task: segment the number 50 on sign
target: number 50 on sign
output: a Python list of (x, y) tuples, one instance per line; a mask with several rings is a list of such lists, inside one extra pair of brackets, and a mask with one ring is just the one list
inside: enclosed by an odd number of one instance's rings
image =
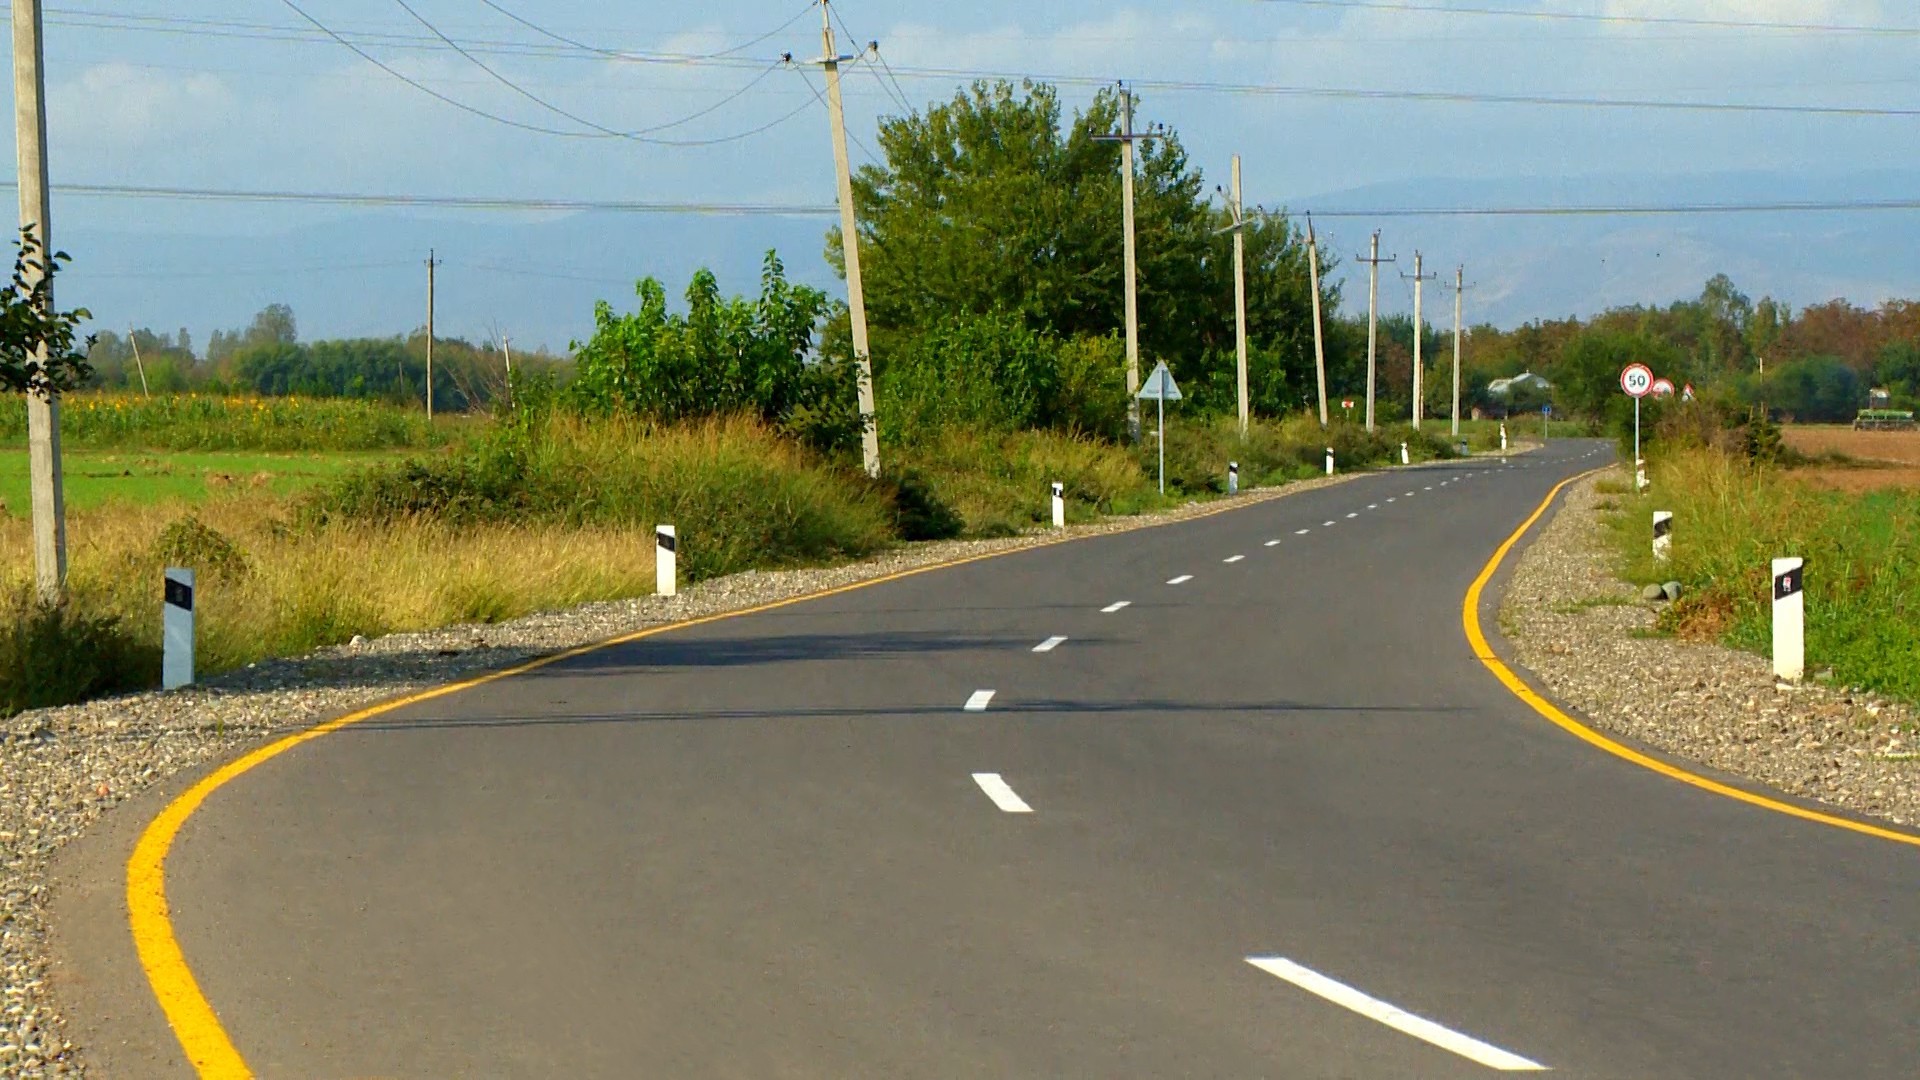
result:
[(1645, 364), (1634, 363), (1628, 366), (1621, 373), (1620, 382), (1623, 389), (1628, 395), (1637, 399), (1645, 396), (1651, 392), (1655, 381), (1653, 373)]

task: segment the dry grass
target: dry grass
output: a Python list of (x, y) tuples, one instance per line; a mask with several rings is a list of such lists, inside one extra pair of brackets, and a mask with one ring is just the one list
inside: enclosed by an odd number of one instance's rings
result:
[[(283, 502), (263, 497), (235, 497), (194, 506), (191, 514), (237, 546), (245, 566), (222, 576), (203, 572), (196, 586), (202, 670), (229, 669), (273, 655), (296, 654), (353, 637), (507, 619), (544, 609), (645, 594), (652, 590), (653, 544), (649, 528), (484, 525), (459, 528), (416, 519), (379, 526), (344, 524), (306, 530), (289, 527)], [(158, 641), (163, 558), (155, 547), (164, 528), (188, 512), (178, 506), (119, 506), (73, 514), (70, 520), (70, 582), (75, 606), (91, 614), (117, 615), (142, 640)], [(8, 591), (22, 590), (31, 579), (31, 537), (28, 522), (7, 519), (0, 527), (7, 557), (0, 571)]]

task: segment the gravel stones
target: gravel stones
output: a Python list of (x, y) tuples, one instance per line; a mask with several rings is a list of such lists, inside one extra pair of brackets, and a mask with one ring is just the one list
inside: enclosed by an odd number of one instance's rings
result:
[(1722, 647), (1650, 636), (1656, 613), (1637, 599), (1642, 593), (1613, 575), (1593, 476), (1569, 488), (1564, 506), (1523, 555), (1503, 600), (1502, 619), (1518, 659), (1554, 694), (1598, 725), (1667, 752), (1850, 812), (1909, 826), (1920, 824), (1920, 715), (1907, 705), (1836, 685), (1776, 685), (1767, 658)]
[[(26, 713), (0, 722), (0, 980), (0, 1077), (82, 1076), (85, 1066), (77, 1048), (63, 1038), (61, 1019), (45, 985), (48, 866), (57, 851), (115, 805), (183, 771), (228, 758), (254, 744), (405, 693), (654, 626), (766, 604), (951, 560), (1055, 542), (1063, 533), (1050, 531), (1007, 538), (914, 544), (856, 564), (795, 570), (751, 571), (686, 587), (676, 596), (595, 603), (492, 625), (471, 625), (350, 642), (306, 657), (265, 662), (171, 693), (157, 691)], [(1066, 537), (1124, 531), (1346, 482), (1342, 476), (1310, 480), (1140, 517), (1107, 519), (1066, 529)]]

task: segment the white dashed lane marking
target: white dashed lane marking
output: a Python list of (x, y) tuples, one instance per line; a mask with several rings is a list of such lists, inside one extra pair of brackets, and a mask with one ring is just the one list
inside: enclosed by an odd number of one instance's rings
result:
[(1034, 647), (1032, 651), (1036, 653), (1049, 653), (1069, 639), (1064, 636), (1053, 636)]
[(1180, 575), (1167, 581), (1166, 584), (1172, 586), (1176, 586), (1187, 582), (1193, 580), (1193, 575)]
[(975, 712), (984, 712), (995, 694), (995, 690), (978, 690), (971, 695), (964, 706), (964, 711)]
[(1102, 613), (1116, 613), (1129, 606), (1131, 601), (1119, 601), (1101, 609)]
[(998, 809), (1008, 813), (1033, 813), (1032, 808), (1012, 790), (999, 773), (973, 773), (972, 778)]
[(1410, 1013), (1281, 957), (1247, 957), (1248, 963), (1314, 995), (1406, 1034), (1490, 1068), (1502, 1071), (1544, 1071), (1546, 1066)]

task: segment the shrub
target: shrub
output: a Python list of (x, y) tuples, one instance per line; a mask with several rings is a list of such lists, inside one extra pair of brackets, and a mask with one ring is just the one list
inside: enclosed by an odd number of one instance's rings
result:
[(160, 667), (159, 648), (136, 640), (116, 616), (85, 613), (72, 606), (49, 606), (38, 603), (23, 589), (0, 603), (0, 716), (10, 716), (29, 709), (62, 705), (102, 695), (144, 688), (158, 682)]
[(152, 559), (165, 566), (186, 567), (206, 576), (232, 581), (245, 577), (251, 571), (251, 564), (245, 553), (230, 539), (190, 515), (168, 525), (156, 540), (152, 549)]

